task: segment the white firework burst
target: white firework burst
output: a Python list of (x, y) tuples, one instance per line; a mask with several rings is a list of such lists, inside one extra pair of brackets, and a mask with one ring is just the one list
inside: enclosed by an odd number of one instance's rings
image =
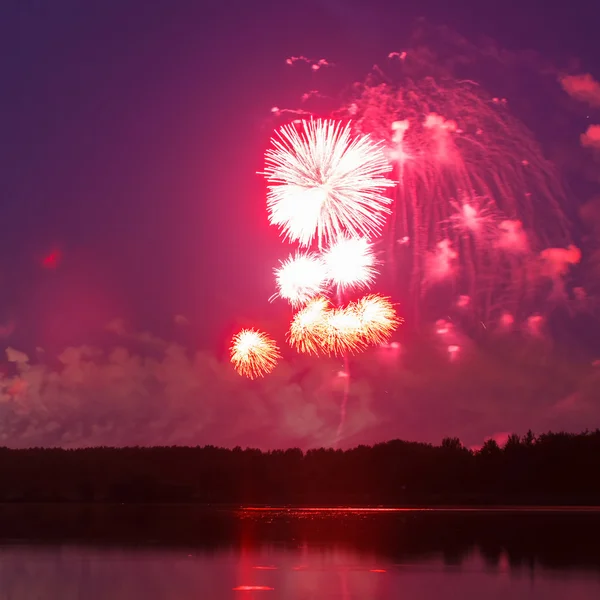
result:
[(328, 279), (342, 292), (352, 289), (369, 288), (377, 274), (376, 261), (372, 245), (364, 238), (342, 238), (323, 253), (323, 261), (325, 265)]
[(314, 253), (306, 253), (299, 252), (288, 257), (275, 272), (276, 281), (278, 292), (275, 296), (288, 300), (292, 306), (301, 306), (316, 296), (321, 295), (324, 291), (327, 278), (327, 269), (321, 257)]
[(394, 186), (394, 182), (384, 176), (391, 168), (385, 156), (382, 146), (364, 135), (353, 136), (349, 124), (328, 120), (304, 120), (297, 124), (284, 125), (272, 141), (273, 147), (266, 152), (265, 176), (270, 184), (267, 201), (270, 223), (280, 227), (285, 238), (307, 248), (316, 240), (319, 247), (336, 242), (342, 236), (361, 236), (372, 238), (380, 233), (390, 209), (391, 199), (385, 196), (386, 188)]

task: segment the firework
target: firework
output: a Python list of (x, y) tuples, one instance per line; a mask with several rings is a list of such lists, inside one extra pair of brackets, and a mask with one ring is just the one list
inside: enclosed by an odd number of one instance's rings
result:
[(392, 334), (403, 321), (397, 314), (389, 298), (374, 294), (363, 297), (354, 305), (354, 312), (358, 315), (361, 325), (361, 333), (365, 341), (370, 345), (382, 344), (388, 342)]
[(387, 342), (392, 334), (403, 321), (397, 316), (390, 299), (376, 294), (370, 294), (355, 302), (350, 302), (346, 306), (333, 308), (328, 299), (321, 297), (313, 299), (304, 308), (297, 312), (292, 321), (289, 334), (289, 344), (300, 352), (317, 355), (325, 354), (341, 357), (360, 352), (369, 346)]
[[(392, 177), (398, 182), (393, 192), (392, 216), (389, 220), (387, 256), (392, 272), (403, 276), (402, 285), (412, 303), (417, 318), (424, 296), (436, 312), (455, 304), (456, 295), (468, 295), (471, 299), (468, 309), (479, 319), (500, 318), (506, 304), (513, 307), (536, 292), (540, 284), (532, 279), (530, 263), (543, 247), (556, 247), (569, 245), (569, 229), (561, 207), (565, 195), (553, 166), (546, 160), (531, 133), (510, 114), (505, 100), (488, 97), (481, 87), (469, 81), (456, 82), (447, 77), (439, 82), (431, 77), (410, 78), (410, 73), (420, 68), (408, 52), (406, 59), (396, 65), (402, 72), (394, 80), (372, 77), (339, 116), (351, 116), (356, 130), (386, 143), (388, 156), (393, 165)], [(438, 293), (436, 286), (450, 280), (451, 275), (453, 297)]]
[(276, 282), (278, 290), (278, 296), (289, 301), (292, 306), (299, 306), (324, 292), (326, 280), (328, 275), (326, 266), (321, 258), (316, 253), (297, 253), (282, 263), (281, 267), (275, 270)]
[(368, 135), (352, 135), (350, 126), (331, 120), (302, 120), (299, 125), (291, 124), (282, 127), (272, 142), (273, 146), (266, 154), (265, 176), (270, 184), (267, 201), (270, 223), (280, 227), (285, 238), (308, 248), (315, 239), (319, 247), (336, 242), (344, 235), (362, 236), (372, 238), (381, 232), (390, 209), (390, 199), (383, 193), (395, 184), (383, 175), (391, 170), (381, 145), (373, 142)]
[(351, 354), (357, 353), (365, 349), (367, 344), (364, 334), (360, 317), (354, 309), (353, 305), (343, 308), (337, 308), (330, 311), (327, 316), (324, 332), (323, 343), (327, 353), (328, 354), (341, 357)]
[(275, 367), (280, 356), (279, 350), (275, 342), (264, 333), (253, 329), (243, 329), (234, 336), (231, 345), (230, 352), (231, 362), (238, 373), (251, 379), (270, 373)]
[(343, 356), (359, 352), (372, 345), (377, 345), (388, 342), (392, 334), (403, 321), (398, 316), (389, 298), (374, 294), (370, 294), (355, 302), (350, 302), (347, 306), (334, 309), (329, 311), (326, 321), (325, 334), (323, 340), (327, 353), (337, 356)]
[(311, 354), (318, 355), (324, 352), (324, 342), (326, 335), (328, 315), (331, 307), (329, 300), (323, 297), (317, 297), (307, 303), (307, 305), (295, 314), (290, 325), (288, 336), (288, 340), (291, 346), (300, 352)]
[(450, 205), (453, 212), (449, 219), (454, 229), (463, 236), (473, 236), (476, 240), (481, 241), (498, 237), (501, 231), (492, 204), (488, 199), (480, 198), (463, 198), (462, 202), (451, 200)]
[(337, 289), (341, 293), (353, 288), (368, 288), (373, 282), (377, 273), (375, 266), (375, 258), (372, 246), (365, 238), (343, 238), (329, 248), (323, 255), (323, 261), (325, 265), (328, 279)]

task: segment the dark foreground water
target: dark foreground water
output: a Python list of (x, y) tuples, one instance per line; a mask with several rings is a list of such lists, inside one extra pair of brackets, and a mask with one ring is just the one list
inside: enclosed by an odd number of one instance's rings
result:
[(593, 599), (600, 599), (600, 512), (589, 510), (434, 511), (332, 510), (215, 510), (184, 506), (158, 507), (0, 506), (0, 600), (168, 600), (275, 599), (446, 600)]

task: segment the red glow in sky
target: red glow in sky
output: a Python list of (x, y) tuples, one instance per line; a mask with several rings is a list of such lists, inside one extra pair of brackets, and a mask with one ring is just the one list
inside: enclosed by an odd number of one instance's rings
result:
[(54, 249), (44, 256), (41, 263), (43, 268), (50, 269), (56, 269), (59, 265), (62, 260), (62, 253), (59, 249)]

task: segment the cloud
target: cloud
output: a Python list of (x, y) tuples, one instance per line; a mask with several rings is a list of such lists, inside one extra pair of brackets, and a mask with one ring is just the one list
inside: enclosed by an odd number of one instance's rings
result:
[(189, 321), (188, 318), (183, 315), (177, 313), (174, 317), (174, 322), (176, 325), (185, 326), (189, 325)]
[(29, 357), (24, 353), (20, 351), (16, 350), (11, 347), (7, 347), (6, 352), (7, 360), (18, 365), (22, 366), (26, 365), (29, 361)]
[(590, 73), (570, 76), (564, 76), (559, 80), (564, 90), (575, 99), (587, 103), (593, 107), (600, 107), (600, 84)]
[(596, 150), (600, 150), (600, 124), (595, 124), (589, 126), (585, 133), (580, 135), (581, 146), (591, 148)]
[[(123, 319), (117, 319), (112, 320), (105, 325), (105, 330), (116, 335), (125, 340), (136, 341), (146, 345), (155, 346), (161, 348), (167, 345), (166, 341), (149, 332), (136, 332), (129, 329)], [(177, 316), (174, 321), (177, 322)]]
[(106, 331), (113, 333), (120, 336), (125, 335), (126, 331), (125, 321), (122, 319), (116, 318), (107, 323), (105, 327)]
[[(332, 359), (310, 359), (299, 355), (281, 362), (269, 378), (252, 382), (238, 376), (227, 361), (206, 352), (195, 352), (169, 341), (159, 348), (126, 344), (138, 339), (133, 336), (108, 349), (90, 346), (68, 347), (55, 358), (42, 355), (40, 361), (10, 347), (5, 351), (13, 374), (0, 376), (0, 445), (15, 447), (44, 446), (137, 445), (208, 444), (268, 448), (298, 446), (304, 448), (336, 445), (347, 379), (341, 376), (342, 362)], [(463, 341), (459, 358), (450, 361), (447, 352), (430, 341), (375, 349), (351, 362), (346, 414), (339, 443), (341, 447), (396, 438), (436, 442), (447, 436), (457, 436), (467, 445), (477, 444), (499, 432), (543, 431), (552, 428), (577, 430), (600, 425), (600, 404), (594, 400), (600, 370), (588, 365), (566, 365), (553, 359), (541, 346), (521, 345), (519, 352), (495, 356)]]
[[(309, 367), (300, 360), (294, 365), (283, 362), (272, 377), (258, 382), (250, 382), (236, 375), (229, 364), (203, 352), (193, 353), (178, 344), (166, 342), (158, 358), (153, 347), (152, 357), (133, 352), (123, 345), (106, 350), (90, 346), (70, 347), (57, 356), (56, 367), (41, 363), (32, 364), (26, 354), (12, 348), (6, 350), (7, 359), (15, 365), (16, 376), (0, 378), (0, 444), (18, 447), (43, 445), (72, 447), (94, 445), (210, 444), (271, 446), (298, 445), (308, 447), (333, 444), (336, 439), (341, 391), (337, 376), (340, 366), (337, 362), (325, 361)], [(375, 423), (368, 383), (358, 380), (349, 397), (355, 408), (346, 423), (346, 431), (351, 435)], [(127, 335), (127, 341), (147, 337)]]

